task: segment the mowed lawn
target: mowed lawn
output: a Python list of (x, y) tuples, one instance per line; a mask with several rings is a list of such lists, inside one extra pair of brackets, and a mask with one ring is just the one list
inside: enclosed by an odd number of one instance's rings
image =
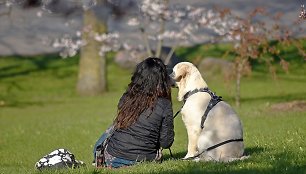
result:
[[(200, 162), (185, 161), (179, 160), (186, 154), (187, 140), (186, 130), (179, 115), (175, 120), (175, 140), (171, 149), (175, 158), (170, 158), (168, 149), (164, 150), (164, 160), (161, 164), (155, 163), (144, 163), (131, 167), (113, 170), (107, 169), (95, 169), (91, 164), (93, 159), (92, 152), (94, 143), (101, 134), (112, 122), (116, 114), (116, 106), (119, 99), (130, 80), (131, 71), (118, 68), (109, 58), (108, 71), (109, 92), (99, 96), (89, 97), (81, 97), (75, 94), (75, 89), (78, 57), (62, 59), (57, 56), (49, 56), (25, 57), (0, 57), (0, 173), (42, 173), (35, 169), (34, 164), (43, 156), (58, 148), (66, 148), (75, 155), (77, 160), (81, 160), (86, 163), (86, 167), (77, 169), (53, 171), (44, 171), (43, 173), (186, 173), (288, 173), (297, 174), (306, 173), (306, 111), (290, 109), (283, 111), (274, 110), (269, 107), (276, 103), (306, 100), (306, 68), (305, 61), (291, 64), (289, 73), (279, 72), (275, 81), (264, 67), (257, 66), (251, 76), (243, 78), (241, 89), (242, 105), (238, 108), (234, 106), (234, 83), (227, 84), (217, 75), (206, 79), (208, 86), (225, 100), (232, 104), (242, 120), (244, 128), (244, 136), (246, 152), (251, 157), (245, 160), (228, 163)], [(181, 103), (176, 100), (177, 89), (172, 90), (174, 113), (180, 108)]]

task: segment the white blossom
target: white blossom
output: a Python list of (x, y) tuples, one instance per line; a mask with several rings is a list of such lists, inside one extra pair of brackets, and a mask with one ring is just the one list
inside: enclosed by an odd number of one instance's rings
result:
[(87, 10), (91, 8), (97, 4), (97, 0), (84, 0), (80, 1), (82, 2), (82, 8), (85, 10)]
[(126, 50), (131, 50), (132, 48), (132, 46), (131, 45), (127, 43), (123, 43), (123, 48)]
[(188, 35), (192, 35), (193, 31), (193, 27), (192, 24), (188, 24), (187, 27), (186, 25), (184, 29), (183, 27), (183, 32), (187, 34)]
[(86, 42), (82, 40), (78, 39), (74, 39), (70, 37), (67, 35), (65, 35), (65, 36), (61, 38), (55, 39), (52, 45), (54, 48), (58, 48), (61, 49), (60, 54), (60, 56), (64, 58), (71, 57), (77, 54), (77, 52), (82, 46), (86, 45)]
[(5, 4), (6, 7), (11, 7), (12, 5), (21, 4), (25, 1), (23, 0), (2, 0), (0, 3), (0, 5)]
[(136, 18), (132, 18), (128, 20), (127, 24), (130, 26), (138, 26), (140, 23), (138, 19)]
[(210, 18), (214, 17), (215, 14), (214, 13), (212, 10), (208, 10), (207, 17)]
[(5, 4), (7, 8), (8, 7), (11, 7), (13, 4), (11, 1), (7, 0)]
[(207, 16), (202, 16), (199, 20), (198, 22), (202, 25), (205, 25), (208, 21), (206, 17)]
[(92, 26), (90, 25), (85, 26), (83, 28), (83, 32), (87, 32), (88, 33), (92, 31)]
[(76, 35), (77, 37), (81, 37), (82, 34), (81, 31), (77, 30), (79, 31), (76, 31)]
[(38, 17), (42, 17), (42, 13), (43, 13), (40, 9), (39, 12), (38, 10), (36, 14), (37, 16)]
[(161, 40), (166, 39), (177, 40), (181, 40), (186, 39), (186, 35), (183, 34), (185, 34), (184, 32), (172, 31), (165, 31), (165, 32), (159, 35), (158, 34), (158, 39)]
[(143, 0), (140, 6), (140, 9), (144, 16), (149, 16), (147, 17), (151, 18), (149, 19), (154, 21), (155, 20), (160, 19), (160, 16), (164, 16), (164, 17), (169, 15), (169, 12), (167, 10), (163, 0)]
[(202, 16), (204, 9), (202, 8), (194, 8), (190, 6), (186, 8), (188, 9), (186, 10), (190, 11), (188, 15), (189, 17), (193, 18), (198, 17), (202, 17)]
[[(239, 21), (232, 17), (228, 16), (220, 16), (220, 13), (211, 9), (206, 9), (202, 7), (193, 7), (189, 5), (185, 7), (180, 7), (172, 5), (167, 5), (164, 0), (143, 0), (139, 2), (139, 9), (138, 13), (127, 21), (128, 26), (144, 27), (145, 36), (150, 40), (150, 44), (157, 41), (166, 40), (176, 44), (181, 44), (189, 42), (199, 42), (204, 40), (202, 39), (212, 39), (203, 36), (199, 37), (195, 35), (203, 29), (212, 31), (217, 35), (222, 36), (226, 40), (236, 41), (240, 39), (240, 35), (234, 34), (233, 30), (240, 29), (241, 25)], [(53, 42), (54, 47), (62, 49), (61, 55), (64, 57), (75, 55), (80, 47), (86, 44), (86, 42), (80, 38), (84, 32), (90, 37), (101, 44), (99, 55), (104, 57), (107, 52), (117, 50), (121, 47), (130, 51), (144, 49), (144, 43), (141, 47), (125, 43), (120, 44), (118, 40), (120, 34), (116, 33), (96, 33), (90, 25), (88, 26), (84, 26), (82, 31), (78, 31), (75, 33), (75, 37), (68, 37), (66, 36)], [(97, 0), (83, 0), (79, 2), (85, 10), (97, 4)], [(52, 0), (42, 0), (44, 4), (48, 4)], [(111, 0), (107, 0), (115, 5), (119, 0), (115, 2)], [(257, 32), (255, 28), (250, 28), (251, 32)], [(171, 22), (171, 26), (167, 24)]]
[(95, 40), (102, 43), (100, 48), (99, 55), (103, 57), (108, 52), (113, 51), (117, 51), (120, 47), (120, 45), (118, 41), (119, 35), (118, 33), (106, 33), (102, 34), (96, 34), (95, 36)]
[(148, 35), (148, 37), (147, 35), (148, 39), (155, 41), (159, 39), (154, 35)]

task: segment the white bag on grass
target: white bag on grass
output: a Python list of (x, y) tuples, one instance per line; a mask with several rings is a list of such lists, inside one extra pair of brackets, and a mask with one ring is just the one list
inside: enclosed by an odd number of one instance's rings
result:
[(85, 165), (85, 163), (81, 161), (76, 160), (74, 155), (66, 149), (60, 148), (62, 149), (57, 149), (46, 155), (37, 162), (36, 161), (35, 167), (39, 170), (48, 169), (52, 169), (71, 168), (77, 168), (77, 167)]

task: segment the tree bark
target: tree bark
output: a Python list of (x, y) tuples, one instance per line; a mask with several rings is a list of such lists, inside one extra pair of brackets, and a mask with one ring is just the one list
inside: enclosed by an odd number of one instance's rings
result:
[[(160, 57), (163, 45), (163, 39), (160, 39), (157, 44), (155, 55), (155, 57), (161, 58)], [(165, 20), (163, 17), (161, 20), (159, 34), (163, 34), (165, 31)], [(169, 4), (169, 0), (164, 0), (164, 4), (168, 9)]]
[(236, 88), (235, 103), (238, 108), (240, 105), (240, 87), (241, 77), (242, 63), (240, 62), (239, 61), (236, 67)]
[(247, 58), (239, 58), (242, 59), (237, 61), (239, 62), (236, 62), (236, 90), (235, 99), (235, 103), (237, 107), (240, 107), (241, 103), (240, 101), (241, 99), (241, 80), (243, 73), (243, 69), (246, 64), (248, 60)]
[[(101, 94), (107, 90), (106, 73), (106, 58), (99, 55), (99, 51), (101, 44), (92, 37), (94, 36), (90, 36), (90, 32), (84, 32), (82, 37), (87, 43), (81, 50), (79, 65), (79, 69), (77, 87), (77, 93), (81, 95), (89, 96)], [(92, 10), (88, 10), (84, 12), (83, 19), (84, 27), (91, 26), (93, 32), (101, 34), (107, 32), (107, 26), (106, 21), (99, 21)]]

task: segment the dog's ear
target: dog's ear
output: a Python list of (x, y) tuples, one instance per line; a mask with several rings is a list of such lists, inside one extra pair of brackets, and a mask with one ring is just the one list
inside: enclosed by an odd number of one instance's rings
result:
[(189, 70), (190, 70), (188, 66), (189, 65), (187, 65), (183, 63), (181, 63), (181, 65), (180, 63), (176, 69), (176, 77), (175, 81), (178, 82), (175, 84), (177, 84), (179, 89), (178, 96), (178, 100), (181, 101), (183, 100), (183, 95), (184, 97), (186, 90), (185, 92), (186, 86), (186, 82), (190, 73)]
[(184, 76), (180, 75), (174, 79), (176, 82), (180, 82), (183, 77)]
[(181, 79), (186, 77), (187, 76), (189, 71), (189, 67), (186, 65), (183, 64), (179, 66), (178, 69), (177, 76), (175, 80), (178, 82), (182, 80)]

